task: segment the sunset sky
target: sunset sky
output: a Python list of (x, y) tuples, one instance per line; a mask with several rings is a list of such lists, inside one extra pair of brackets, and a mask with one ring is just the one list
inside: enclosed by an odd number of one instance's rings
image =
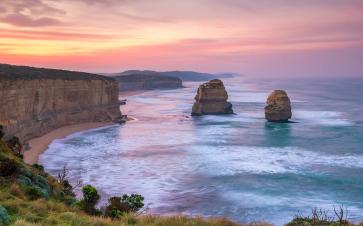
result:
[(207, 72), (236, 72), (253, 76), (359, 76), (363, 77), (363, 0), (357, 0), (210, 0), (33, 0), (0, 0), (0, 63), (6, 63), (98, 72), (117, 72), (129, 69), (180, 70), (193, 70)]

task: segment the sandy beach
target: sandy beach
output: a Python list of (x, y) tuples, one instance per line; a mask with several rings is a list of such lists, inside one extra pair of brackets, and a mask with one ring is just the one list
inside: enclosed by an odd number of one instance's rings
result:
[[(57, 139), (61, 139), (71, 134), (82, 131), (86, 130), (105, 126), (115, 124), (111, 122), (106, 123), (102, 122), (96, 122), (94, 123), (86, 123), (67, 126), (56, 129), (40, 137), (35, 138), (28, 141), (30, 148), (24, 152), (24, 161), (29, 164), (37, 163), (40, 154), (42, 154), (46, 150), (53, 140)], [(120, 92), (119, 95), (122, 98), (129, 96), (137, 95), (142, 93), (147, 90), (136, 90), (134, 91), (128, 91)], [(135, 121), (136, 119), (131, 116), (128, 116), (128, 121)]]
[(48, 147), (48, 146), (53, 140), (57, 139), (61, 139), (71, 134), (85, 130), (101, 127), (114, 124), (115, 123), (109, 122), (96, 122), (94, 123), (86, 123), (67, 126), (56, 129), (40, 137), (35, 138), (28, 141), (29, 145), (30, 145), (30, 149), (25, 151), (24, 154), (24, 161), (29, 164), (32, 164), (37, 163), (39, 155), (43, 153)]

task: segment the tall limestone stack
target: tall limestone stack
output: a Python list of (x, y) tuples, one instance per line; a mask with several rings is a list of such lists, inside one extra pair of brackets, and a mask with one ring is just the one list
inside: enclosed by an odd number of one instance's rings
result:
[(265, 108), (265, 117), (268, 121), (273, 122), (287, 122), (292, 116), (291, 107), (291, 103), (289, 98), (287, 94), (284, 90), (274, 90), (269, 96), (267, 100), (267, 105)]
[(191, 114), (194, 116), (198, 116), (208, 114), (232, 114), (233, 112), (231, 103), (227, 102), (228, 96), (222, 81), (218, 79), (214, 79), (199, 86), (197, 93), (195, 97), (196, 102), (194, 103)]

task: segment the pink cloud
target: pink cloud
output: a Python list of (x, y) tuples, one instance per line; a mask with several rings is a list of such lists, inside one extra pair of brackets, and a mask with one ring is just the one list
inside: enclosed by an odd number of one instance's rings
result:
[(58, 25), (62, 24), (62, 22), (56, 19), (48, 17), (33, 18), (29, 16), (21, 14), (10, 14), (1, 18), (1, 21), (12, 25), (26, 27), (36, 27), (51, 26)]

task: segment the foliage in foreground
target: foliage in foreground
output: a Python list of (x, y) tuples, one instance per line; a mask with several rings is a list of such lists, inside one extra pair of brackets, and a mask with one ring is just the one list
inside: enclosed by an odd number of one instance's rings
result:
[(333, 214), (329, 214), (329, 211), (321, 209), (315, 208), (312, 209), (311, 215), (306, 217), (302, 216), (296, 216), (292, 221), (285, 225), (288, 226), (348, 226), (355, 225), (348, 221), (348, 210), (343, 207), (344, 206), (340, 206), (338, 207), (334, 207), (332, 213)]
[[(10, 149), (4, 141), (0, 138), (0, 225), (35, 226), (62, 225), (89, 226), (112, 226), (116, 225), (121, 226), (133, 225), (138, 226), (196, 226), (200, 225), (207, 226), (236, 226), (240, 225), (223, 218), (194, 218), (183, 216), (178, 216), (166, 217), (147, 215), (139, 215), (135, 213), (143, 207), (143, 197), (137, 194), (127, 195), (120, 197), (111, 197), (108, 204), (104, 209), (104, 212), (96, 208), (99, 197), (97, 190), (91, 186), (85, 186), (82, 190), (84, 196), (82, 200), (77, 201), (72, 187), (66, 178), (66, 172), (60, 173), (57, 179), (46, 173), (41, 165), (36, 164), (31, 166), (24, 163), (19, 152), (19, 145), (13, 145), (14, 150)], [(101, 214), (106, 214), (103, 216), (97, 216)]]

